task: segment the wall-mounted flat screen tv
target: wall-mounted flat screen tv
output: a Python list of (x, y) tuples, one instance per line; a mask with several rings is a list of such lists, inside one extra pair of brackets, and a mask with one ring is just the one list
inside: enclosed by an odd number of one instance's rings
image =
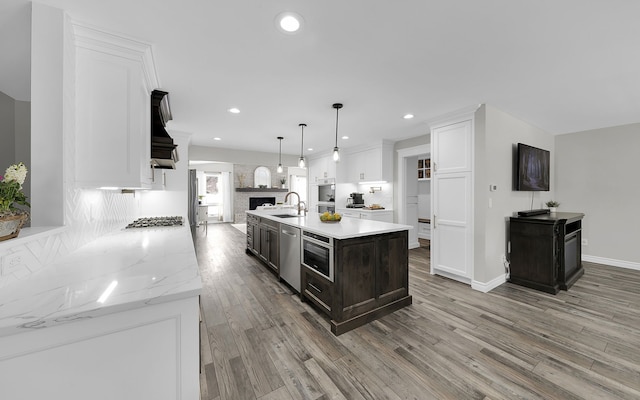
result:
[(519, 143), (517, 144), (516, 176), (515, 189), (519, 191), (549, 191), (550, 181), (550, 151)]

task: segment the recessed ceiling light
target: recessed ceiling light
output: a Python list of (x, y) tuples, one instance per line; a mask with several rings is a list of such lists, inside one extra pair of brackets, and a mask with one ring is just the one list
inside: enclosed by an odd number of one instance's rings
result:
[(296, 34), (302, 29), (304, 20), (299, 14), (291, 12), (283, 12), (276, 17), (276, 25), (279, 30), (284, 33), (289, 34)]
[(233, 114), (237, 114), (241, 112), (240, 111), (239, 109), (234, 107), (234, 108), (227, 109), (229, 110), (227, 111)]
[(349, 136), (342, 136), (341, 139), (346, 140), (350, 139), (349, 138)]
[(414, 115), (412, 114), (406, 114), (402, 117), (405, 119), (410, 119), (414, 118)]
[(308, 150), (306, 151), (313, 151), (314, 149), (310, 147), (306, 149)]
[(214, 137), (213, 140), (215, 141), (219, 141), (222, 139), (219, 137)]

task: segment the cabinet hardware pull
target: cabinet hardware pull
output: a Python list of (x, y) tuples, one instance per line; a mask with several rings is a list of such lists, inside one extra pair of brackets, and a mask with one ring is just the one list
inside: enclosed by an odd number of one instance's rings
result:
[(437, 217), (434, 213), (433, 218), (433, 228), (435, 229), (437, 228), (437, 224), (436, 221), (437, 223), (436, 219)]
[(311, 283), (308, 283), (308, 286), (312, 288), (317, 291), (317, 292), (322, 293), (322, 290), (317, 287)]
[(437, 163), (434, 161), (432, 162), (433, 166), (432, 168), (434, 173), (437, 172)]

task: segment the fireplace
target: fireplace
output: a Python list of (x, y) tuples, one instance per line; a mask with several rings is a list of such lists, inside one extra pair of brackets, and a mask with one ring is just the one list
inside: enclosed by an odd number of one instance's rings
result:
[(254, 210), (259, 206), (266, 204), (275, 205), (276, 201), (275, 197), (250, 197), (249, 200), (249, 208), (250, 210)]

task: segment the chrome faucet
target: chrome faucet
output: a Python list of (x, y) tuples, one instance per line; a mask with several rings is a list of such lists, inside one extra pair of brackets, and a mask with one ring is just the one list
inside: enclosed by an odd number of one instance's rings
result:
[[(302, 211), (304, 211), (304, 216), (308, 215), (307, 214), (308, 208), (307, 210), (306, 202), (304, 201), (300, 201), (298, 205), (299, 212), (302, 207)], [(304, 207), (302, 206), (304, 203)]]
[(289, 192), (285, 195), (284, 202), (286, 203), (288, 199), (289, 195), (294, 194), (296, 195), (298, 199), (297, 210), (297, 214), (301, 216), (301, 211), (304, 211), (304, 216), (306, 216), (307, 212), (306, 202), (305, 201), (301, 201), (300, 198), (299, 194), (296, 192)]
[(286, 203), (289, 197), (289, 195), (294, 194), (297, 196), (298, 200), (298, 204), (297, 209), (298, 207), (298, 213), (296, 214), (300, 215), (300, 197), (298, 193), (293, 191), (292, 192), (288, 192), (285, 196), (284, 201)]

